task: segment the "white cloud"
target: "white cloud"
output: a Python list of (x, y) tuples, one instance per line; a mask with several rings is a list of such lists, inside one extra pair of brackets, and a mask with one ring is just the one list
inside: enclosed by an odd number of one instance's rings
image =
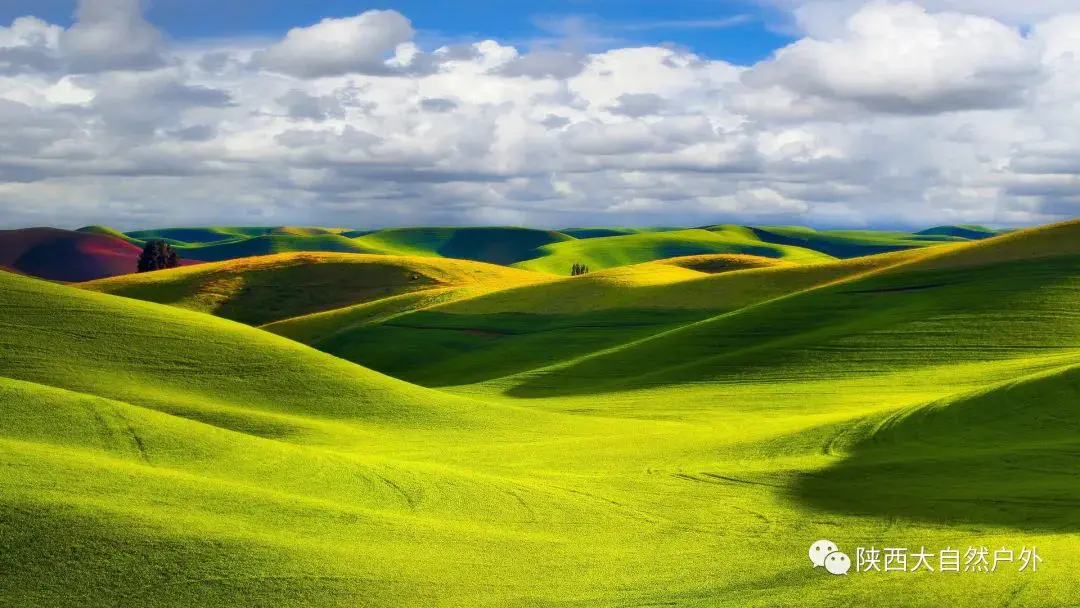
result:
[(387, 56), (400, 45), (410, 41), (414, 34), (410, 21), (399, 13), (390, 10), (382, 11), (378, 10), (347, 18), (328, 18), (312, 26), (294, 28), (287, 33), (284, 39), (256, 56), (256, 64), (263, 68), (301, 78), (313, 78), (351, 74), (382, 74), (388, 71)]
[(9, 225), (110, 223), (123, 228), (171, 224), (318, 224), (363, 227), (397, 224), (526, 223), (546, 226), (612, 224), (697, 225), (722, 221), (917, 226), (949, 222), (1032, 223), (1080, 214), (1080, 32), (1080, 15), (1039, 16), (1022, 35), (1014, 18), (993, 12), (1006, 4), (929, 1), (920, 4), (836, 1), (803, 37), (758, 66), (739, 66), (670, 48), (640, 47), (587, 52), (584, 45), (552, 45), (527, 50), (485, 39), (433, 49), (420, 47), (405, 15), (375, 11), (292, 30), (279, 41), (202, 41), (196, 46), (173, 43), (144, 20), (131, 0), (82, 0), (76, 25), (68, 30), (28, 16), (0, 29), (0, 218)]
[(165, 60), (161, 53), (162, 35), (142, 17), (140, 0), (81, 0), (78, 5), (75, 24), (60, 36), (60, 47), (70, 69), (75, 72), (96, 72), (114, 70), (136, 70), (156, 68), (164, 64)]
[(872, 2), (850, 17), (837, 37), (826, 40), (805, 38), (777, 52), (774, 58), (760, 64), (745, 76), (750, 87), (780, 87), (801, 98), (818, 98), (872, 111), (918, 114), (975, 109), (992, 109), (1019, 105), (1041, 74), (1038, 48), (1016, 30), (991, 19), (955, 13), (930, 13), (913, 3)]
[[(1074, 0), (915, 0), (917, 4), (933, 12), (951, 12), (988, 17), (1010, 25), (1029, 25), (1059, 15), (1075, 11), (1077, 6)], [(757, 0), (760, 4), (778, 8), (789, 13), (799, 30), (810, 35), (827, 38), (843, 28), (844, 22), (867, 4), (867, 0)]]

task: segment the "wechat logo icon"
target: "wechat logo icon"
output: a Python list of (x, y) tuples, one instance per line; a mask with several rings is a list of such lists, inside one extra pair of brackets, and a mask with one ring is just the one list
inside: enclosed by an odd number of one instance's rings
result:
[(815, 568), (822, 567), (828, 572), (833, 575), (846, 575), (849, 571), (852, 565), (851, 560), (848, 555), (840, 551), (836, 543), (828, 540), (819, 540), (811, 545), (809, 552), (809, 556), (812, 563)]

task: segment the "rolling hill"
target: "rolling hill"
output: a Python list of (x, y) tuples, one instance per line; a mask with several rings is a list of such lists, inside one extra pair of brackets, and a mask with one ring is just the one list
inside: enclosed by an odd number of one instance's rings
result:
[(573, 240), (542, 246), (538, 256), (516, 264), (518, 268), (568, 275), (574, 263), (583, 263), (593, 271), (675, 257), (711, 254), (741, 254), (803, 262), (818, 262), (830, 260), (831, 256), (807, 249), (767, 243), (757, 238), (751, 230), (733, 226), (720, 230), (705, 230), (699, 229), (664, 232), (648, 232), (626, 235)]
[(253, 325), (257, 325), (415, 292), (468, 285), (522, 285), (543, 280), (542, 276), (514, 269), (467, 261), (432, 258), (325, 253), (290, 253), (203, 264), (195, 267), (130, 275), (82, 284), (85, 289), (186, 308)]
[(570, 241), (571, 237), (558, 232), (511, 227), (477, 227), (473, 228), (411, 228), (382, 230), (354, 239), (358, 244), (374, 249), (403, 255), (436, 256), (485, 262), (503, 265), (509, 265), (535, 257), (541, 247), (555, 243)]
[(994, 230), (983, 226), (971, 225), (955, 225), (953, 226), (940, 226), (920, 231), (914, 234), (918, 237), (947, 237), (970, 240), (980, 240), (1000, 235), (1002, 231)]
[(0, 266), (5, 266), (25, 274), (56, 281), (75, 282), (91, 280), (134, 272), (141, 248), (126, 241), (109, 235), (47, 228), (31, 228), (18, 230), (0, 231)]
[(177, 250), (182, 259), (189, 259), (207, 262), (226, 261), (249, 257), (301, 252), (325, 252), (367, 254), (389, 253), (391, 252), (366, 246), (352, 239), (336, 234), (304, 235), (286, 234), (256, 236), (201, 245), (176, 245)]
[[(581, 276), (514, 286), (484, 293), (454, 293), (416, 305), (405, 297), (368, 305), (347, 314), (329, 313), (269, 325), (266, 329), (293, 338), (332, 354), (426, 386), (446, 386), (491, 380), (585, 355), (785, 295), (910, 260), (909, 252), (824, 264), (801, 265), (776, 261), (769, 266), (712, 274), (682, 267), (688, 260), (684, 258), (620, 267)], [(740, 263), (757, 262), (756, 258), (736, 257)]]
[[(339, 301), (368, 294), (342, 277), (390, 275), (426, 267), (424, 289), (375, 293), (362, 303), (269, 324), (271, 332), (190, 310), (0, 272), (0, 599), (17, 606), (690, 606), (1061, 606), (1074, 604), (1073, 562), (1080, 560), (1080, 488), (1077, 484), (1080, 377), (1080, 221), (846, 260), (726, 257), (650, 260), (570, 278), (435, 258), (385, 258), (331, 254), (279, 256), (152, 273), (140, 289), (186, 292), (213, 271), (255, 285), (296, 285), (325, 271), (324, 282), (303, 289)], [(858, 548), (1013, 549), (1017, 559), (993, 572), (854, 572), (836, 578), (811, 567), (806, 547), (827, 538), (854, 557)], [(1044, 560), (1037, 573), (1018, 571), (1020, 549), (1035, 547)], [(244, 303), (251, 313), (291, 300), (269, 291)], [(423, 388), (342, 359), (366, 362), (442, 390)], [(311, 342), (326, 354), (281, 336)]]
[(571, 228), (558, 231), (577, 239), (584, 239), (617, 236), (621, 236), (653, 232), (663, 232), (684, 230), (687, 228), (671, 227), (637, 228), (626, 227), (584, 227), (580, 228)]
[(182, 227), (165, 229), (134, 231), (125, 234), (129, 237), (141, 241), (156, 239), (164, 240), (174, 245), (189, 246), (241, 240), (267, 235), (272, 229), (264, 227)]
[(981, 239), (993, 236), (992, 232), (986, 229), (982, 232), (961, 229), (957, 227), (941, 227), (917, 233), (864, 230), (842, 230), (820, 231), (804, 227), (756, 227), (751, 229), (757, 237), (766, 242), (782, 245), (801, 247), (821, 252), (837, 258), (851, 258), (932, 246), (939, 243)]
[[(364, 231), (316, 227), (193, 227), (135, 231), (126, 234), (105, 226), (95, 225), (78, 229), (76, 238), (99, 238), (99, 249), (107, 236), (141, 248), (148, 239), (166, 240), (187, 262), (213, 262), (284, 253), (321, 252), (437, 257), (470, 260), (566, 275), (575, 263), (584, 263), (593, 271), (676, 257), (708, 255), (749, 255), (801, 263), (820, 262), (985, 238), (997, 233), (979, 226), (943, 226), (916, 233), (841, 230), (821, 231), (796, 227), (746, 227), (723, 225), (697, 229), (671, 228), (573, 228), (561, 232), (512, 227), (402, 228)], [(53, 246), (44, 246), (32, 256), (38, 260), (29, 274), (43, 277), (66, 276), (85, 277), (87, 273), (58, 267), (72, 252), (72, 245), (59, 241)], [(113, 271), (92, 276), (115, 276), (123, 266), (117, 262)], [(129, 249), (113, 243), (111, 248)]]
[(764, 268), (790, 266), (791, 262), (772, 258), (747, 255), (731, 255), (715, 254), (678, 257), (661, 260), (654, 263), (669, 266), (673, 266), (710, 274), (757, 268)]
[[(891, 370), (917, 369), (938, 364), (985, 363), (1057, 353), (1072, 353), (1080, 349), (1080, 316), (1073, 305), (1080, 297), (1080, 222), (1071, 222), (971, 243), (916, 252), (908, 261), (751, 306), (578, 362), (547, 377), (532, 378), (522, 390), (529, 395), (564, 391), (567, 378), (588, 377), (592, 371), (620, 369), (617, 382), (627, 388), (695, 382), (722, 382), (748, 374), (760, 378), (789, 379), (828, 371), (832, 378), (876, 374)], [(602, 383), (594, 383), (588, 391), (602, 391)]]

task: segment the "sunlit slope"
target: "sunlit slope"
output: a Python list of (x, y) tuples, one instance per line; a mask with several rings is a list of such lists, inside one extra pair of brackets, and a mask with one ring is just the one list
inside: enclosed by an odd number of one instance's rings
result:
[(326, 253), (288, 253), (200, 265), (196, 267), (130, 275), (82, 285), (88, 289), (200, 311), (249, 324), (258, 325), (428, 289), (478, 283), (507, 286), (526, 284), (542, 277), (535, 273), (475, 262), (429, 258)]
[(648, 232), (625, 235), (575, 240), (544, 246), (537, 257), (516, 264), (519, 268), (569, 275), (574, 263), (583, 263), (593, 271), (675, 257), (709, 254), (745, 254), (807, 263), (832, 260), (831, 256), (807, 249), (763, 242), (748, 229), (732, 226), (724, 229), (712, 230), (695, 229), (664, 232)]
[(550, 244), (573, 240), (570, 236), (557, 232), (514, 227), (464, 227), (460, 228), (409, 228), (381, 230), (353, 239), (360, 246), (402, 255), (435, 256), (486, 262), (494, 264), (507, 265), (537, 257), (539, 249)]
[(888, 265), (900, 263), (910, 255), (903, 253), (820, 265), (782, 264), (770, 267), (710, 274), (663, 262), (620, 267), (576, 277), (553, 280), (480, 294), (447, 294), (418, 306), (406, 297), (279, 323), (267, 328), (377, 370), (427, 386), (443, 386), (480, 382), (558, 364), (587, 354), (625, 344), (736, 309)]
[(757, 268), (770, 268), (790, 266), (795, 264), (784, 260), (765, 257), (746, 255), (731, 255), (715, 254), (678, 257), (654, 262), (656, 264), (679, 267), (708, 274), (712, 274)]
[(195, 246), (178, 246), (177, 251), (181, 258), (210, 262), (294, 252), (327, 252), (367, 254), (379, 254), (388, 252), (381, 249), (365, 246), (352, 239), (336, 234), (305, 235), (287, 234), (272, 234)]
[[(982, 242), (928, 251), (909, 262), (794, 295), (761, 303), (570, 365), (528, 380), (516, 394), (526, 395), (601, 392), (617, 385), (624, 388), (700, 382), (732, 382), (748, 376), (774, 380), (827, 376), (840, 383), (846, 378), (968, 362), (986, 362), (1080, 352), (1080, 242), (1080, 221), (1046, 228), (1024, 231)], [(613, 380), (582, 382), (606, 374)]]
[[(849, 305), (821, 322), (841, 328), (839, 335), (811, 322), (826, 312), (823, 299), (774, 332), (789, 331), (790, 344), (769, 343), (769, 356), (693, 372), (687, 382), (637, 378), (657, 369), (674, 375), (663, 358), (621, 367), (617, 360), (587, 376), (561, 375), (559, 397), (509, 399), (531, 376), (499, 377), (477, 402), (411, 387), (247, 327), (205, 315), (0, 274), (0, 604), (19, 606), (576, 606), (993, 606), (1072, 606), (1080, 544), (1075, 448), (1075, 349), (1063, 347), (1074, 324), (1075, 233), (1060, 227), (1019, 237), (1006, 251), (960, 245), (946, 253), (908, 252), (832, 265), (744, 270), (708, 275), (684, 268), (624, 269), (511, 290), (446, 304), (462, 319), (503, 321), (477, 305), (537, 310), (546, 304), (528, 304), (544, 287), (600, 285), (617, 305), (584, 299), (571, 305), (610, 325), (643, 295), (696, 284), (727, 285), (700, 301), (730, 305), (760, 280), (788, 290), (734, 316), (830, 291), (823, 283), (845, 279), (846, 297), (876, 298), (882, 307)], [(1006, 568), (993, 574), (891, 573), (831, 577), (809, 567), (805, 548), (821, 537), (845, 547), (1037, 547), (1046, 560), (1036, 575)], [(858, 334), (899, 313), (890, 297), (934, 290), (909, 280), (930, 272), (969, 276), (971, 292), (985, 285), (985, 302), (954, 317), (931, 352), (900, 348), (906, 367), (881, 351), (912, 335), (909, 327), (838, 348), (833, 336)], [(1002, 265), (1024, 264), (1033, 251), (1028, 305), (995, 278)], [(686, 358), (729, 350), (731, 333), (684, 344)], [(824, 346), (816, 373), (801, 373), (797, 350), (811, 348), (808, 332)], [(1048, 338), (1039, 315), (1068, 302), (1061, 338)], [(981, 330), (1006, 347), (988, 357), (973, 356), (970, 341)], [(355, 307), (387, 305), (369, 319), (409, 308), (408, 294)], [(935, 324), (941, 301), (908, 304)], [(488, 359), (493, 367), (536, 350), (522, 347)], [(743, 318), (743, 326), (777, 323), (790, 313)]]
[(407, 419), (437, 411), (438, 396), (255, 329), (198, 313), (51, 284), (5, 273), (0, 275), (0, 320), (5, 346), (0, 353), (0, 374), (7, 377), (196, 416), (239, 415), (249, 411), (349, 418)]
[(138, 246), (142, 246), (143, 241), (123, 233), (111, 227), (100, 225), (91, 225), (75, 230), (78, 232), (103, 235), (112, 237), (127, 241)]
[[(835, 449), (847, 458), (821, 474), (807, 477), (795, 490), (810, 504), (834, 511), (856, 514), (885, 514), (902, 517), (963, 522), (973, 520), (1023, 528), (1034, 526), (1065, 529), (1076, 523), (1075, 504), (1080, 498), (1080, 485), (1075, 483), (1080, 436), (1080, 363), (1037, 373), (881, 417), (873, 417), (849, 433)], [(973, 517), (970, 504), (992, 500), (992, 508), (979, 509), (977, 517)]]
[[(711, 311), (730, 311), (758, 302), (844, 278), (907, 262), (917, 255), (913, 252), (900, 252), (892, 254), (814, 264), (794, 264), (779, 260), (766, 266), (713, 274), (685, 266), (687, 257), (613, 268), (555, 282), (516, 288), (444, 307), (444, 312), (469, 315), (500, 313), (543, 314), (547, 313), (570, 314), (619, 309), (691, 309)], [(722, 256), (705, 260), (745, 262), (746, 258)]]
[[(0, 539), (3, 543), (0, 597), (13, 605), (67, 606), (360, 605), (428, 605), (436, 598), (454, 597), (457, 605), (475, 605), (487, 586), (473, 579), (472, 564), (523, 584), (480, 603), (494, 606), (528, 594), (542, 579), (540, 569), (498, 565), (505, 560), (517, 563), (540, 550), (554, 557), (560, 544), (544, 525), (516, 526), (538, 517), (613, 521), (601, 502), (583, 499), (535, 480), (507, 478), (489, 463), (490, 472), (474, 472), (459, 465), (502, 461), (498, 456), (453, 455), (471, 445), (511, 444), (559, 433), (565, 440), (587, 434), (593, 440), (629, 429), (626, 425), (584, 423), (580, 429), (561, 427), (557, 419), (489, 404), (475, 404), (401, 383), (263, 332), (214, 317), (0, 274), (0, 499)], [(564, 567), (581, 566), (584, 558), (572, 558)], [(424, 584), (435, 573), (438, 584)]]

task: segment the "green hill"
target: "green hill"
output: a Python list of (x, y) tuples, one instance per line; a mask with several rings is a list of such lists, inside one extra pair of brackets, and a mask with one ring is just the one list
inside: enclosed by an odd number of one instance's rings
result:
[[(821, 475), (806, 479), (796, 490), (809, 503), (840, 512), (936, 520), (992, 522), (1022, 529), (1035, 526), (1063, 529), (1076, 525), (1074, 505), (1080, 498), (1080, 487), (1073, 481), (1073, 457), (1080, 445), (1080, 412), (1065, 404), (1080, 403), (1080, 362), (884, 416), (848, 437), (844, 447), (849, 457)], [(997, 506), (971, 514), (969, 506), (992, 496)], [(1022, 476), (1002, 475), (1001, 463), (1026, 472)], [(1040, 505), (1037, 523), (1033, 522), (1027, 505), (1034, 501)], [(912, 500), (917, 496), (934, 496), (933, 501)], [(837, 491), (843, 491), (844, 499), (839, 501)]]
[(763, 378), (789, 379), (820, 374), (826, 370), (837, 383), (848, 377), (923, 368), (937, 364), (991, 363), (1080, 349), (1080, 318), (1069, 311), (1080, 296), (1080, 222), (1074, 222), (967, 244), (926, 250), (904, 263), (752, 306), (582, 361), (545, 377), (537, 377), (521, 387), (522, 394), (557, 394), (568, 390), (605, 391), (602, 381), (583, 389), (565, 379), (608, 373), (621, 388), (673, 385), (689, 382), (722, 382), (745, 375)]
[(293, 253), (246, 258), (165, 271), (129, 275), (83, 284), (87, 289), (205, 312), (244, 323), (258, 325), (414, 292), (471, 284), (496, 284), (506, 286), (535, 282), (541, 278), (533, 273), (469, 261), (330, 253)]
[(538, 249), (549, 244), (572, 240), (569, 236), (557, 232), (511, 227), (477, 227), (473, 228), (411, 228), (383, 230), (356, 238), (355, 242), (362, 246), (403, 255), (420, 256), (436, 256), (508, 265), (535, 257)]
[(622, 227), (584, 227), (580, 228), (572, 228), (560, 230), (561, 233), (565, 234), (577, 239), (585, 239), (615, 236), (621, 236), (652, 232), (663, 232), (684, 230), (687, 228), (669, 227), (637, 228)]
[(335, 355), (425, 386), (446, 386), (491, 380), (573, 359), (760, 302), (909, 260), (910, 254), (903, 253), (826, 264), (802, 265), (774, 261), (777, 265), (711, 275), (679, 266), (686, 258), (615, 268), (578, 277), (518, 285), (485, 293), (457, 292), (418, 305), (404, 297), (367, 305), (358, 310), (333, 312), (272, 325), (267, 328)]
[(176, 246), (180, 258), (209, 262), (232, 260), (255, 256), (263, 256), (294, 252), (326, 252), (368, 254), (391, 253), (387, 251), (366, 246), (352, 239), (336, 234), (308, 235), (277, 234), (258, 236), (195, 246)]
[[(854, 259), (804, 264), (777, 254), (761, 267), (730, 269), (731, 259), (646, 261), (571, 278), (490, 269), (492, 280), (470, 282), (462, 264), (429, 258), (431, 287), (274, 323), (269, 328), (443, 389), (421, 388), (262, 330), (205, 314), (0, 272), (0, 603), (15, 606), (690, 606), (1068, 606), (1076, 602), (1072, 563), (1080, 558), (1077, 470), (1080, 378), (1080, 221), (990, 238)], [(806, 547), (829, 538), (854, 558), (859, 547), (955, 550), (1013, 548), (1017, 559), (993, 572), (855, 572), (836, 578), (810, 566)], [(266, 288), (303, 280), (304, 273), (255, 259), (218, 267)], [(1035, 546), (1044, 560), (1037, 573), (1018, 571), (1020, 549)], [(143, 278), (161, 289), (194, 267)], [(330, 277), (314, 293), (356, 296)], [(541, 282), (510, 285), (497, 271)], [(273, 298), (246, 303), (258, 310)]]
[(964, 239), (950, 235), (938, 235), (940, 238), (930, 238), (930, 234), (864, 230), (842, 230), (820, 231), (804, 227), (756, 227), (751, 229), (758, 238), (769, 243), (807, 248), (843, 259), (925, 247), (938, 243)]
[(197, 245), (230, 241), (241, 240), (265, 235), (271, 229), (264, 227), (189, 227), (135, 231), (126, 233), (128, 237), (144, 241), (154, 239), (165, 240), (175, 245)]
[(710, 254), (741, 254), (803, 262), (817, 262), (831, 260), (830, 256), (812, 250), (763, 242), (748, 229), (729, 227), (725, 229), (709, 230), (696, 229), (665, 232), (649, 232), (618, 236), (572, 240), (541, 247), (539, 256), (514, 265), (526, 269), (568, 275), (574, 263), (584, 263), (592, 271), (676, 257)]
[(144, 245), (144, 241), (130, 236), (110, 227), (98, 225), (91, 225), (76, 230), (76, 232), (104, 235), (120, 239), (141, 247)]
[(928, 229), (915, 233), (917, 236), (928, 237), (951, 237), (969, 240), (979, 240), (993, 237), (1002, 233), (982, 226), (974, 225), (956, 225), (954, 226), (941, 226)]

